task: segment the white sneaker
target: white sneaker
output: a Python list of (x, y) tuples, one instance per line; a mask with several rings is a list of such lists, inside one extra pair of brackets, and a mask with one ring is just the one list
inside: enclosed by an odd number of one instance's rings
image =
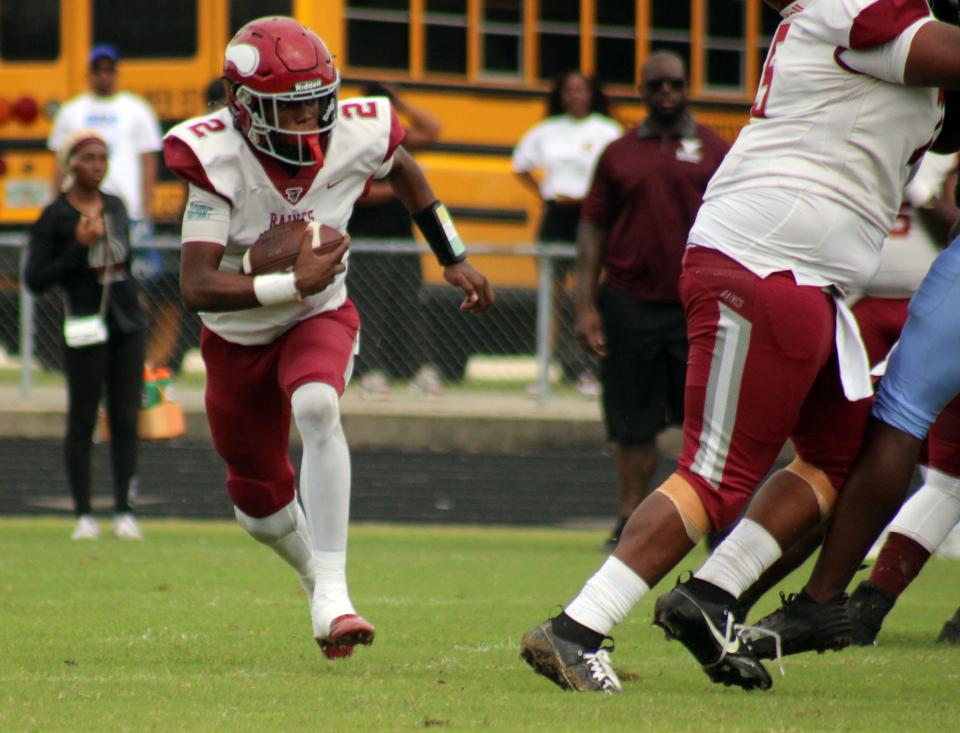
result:
[(443, 395), (444, 391), (442, 381), (438, 372), (433, 366), (422, 366), (410, 383), (410, 389), (415, 393), (429, 397), (438, 397)]
[(92, 515), (86, 514), (78, 517), (78, 520), (71, 536), (71, 540), (96, 540), (99, 536), (100, 531), (98, 524)]
[(577, 390), (580, 395), (587, 398), (594, 398), (599, 397), (601, 391), (599, 382), (597, 378), (592, 372), (587, 371), (582, 373), (578, 379), (577, 386)]
[(132, 514), (128, 513), (115, 515), (113, 522), (113, 534), (117, 539), (126, 540), (142, 541), (144, 538), (141, 530), (136, 520)]
[(386, 376), (383, 372), (374, 370), (367, 373), (362, 376), (360, 380), (360, 384), (361, 394), (364, 399), (373, 400), (387, 399), (391, 393), (389, 382)]

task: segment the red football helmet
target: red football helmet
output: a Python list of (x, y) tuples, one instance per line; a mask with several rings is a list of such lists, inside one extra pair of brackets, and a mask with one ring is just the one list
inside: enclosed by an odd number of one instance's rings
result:
[[(316, 34), (293, 19), (286, 17), (265, 17), (247, 23), (236, 34), (225, 49), (224, 75), (231, 83), (228, 103), (237, 126), (255, 148), (280, 160), (300, 166), (322, 162), (323, 158), (320, 137), (331, 130), (336, 123), (339, 74), (325, 44)], [(309, 130), (283, 129), (279, 123), (279, 111), (285, 105), (295, 105), (314, 101), (318, 103), (317, 127)]]

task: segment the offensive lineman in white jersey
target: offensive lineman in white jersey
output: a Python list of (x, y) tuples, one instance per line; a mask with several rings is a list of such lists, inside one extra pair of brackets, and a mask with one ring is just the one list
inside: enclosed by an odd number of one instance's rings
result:
[(689, 648), (712, 681), (747, 689), (771, 687), (771, 677), (733, 631), (732, 603), (787, 548), (828, 515), (859, 446), (869, 411), (870, 382), (866, 357), (853, 320), (841, 299), (843, 289), (865, 283), (876, 269), (880, 246), (891, 228), (911, 169), (934, 141), (943, 116), (939, 87), (960, 88), (960, 29), (934, 20), (925, 0), (765, 0), (784, 16), (771, 44), (751, 118), (713, 178), (689, 237), (680, 284), (690, 342), (685, 399), (684, 441), (676, 472), (635, 510), (616, 550), (560, 615), (526, 633), (522, 653), (537, 672), (570, 689), (616, 692), (620, 686), (602, 644), (614, 625), (693, 548), (705, 532), (722, 530), (734, 522), (790, 437), (799, 457), (765, 483), (736, 527), (696, 575), (657, 600), (654, 621)]
[[(466, 261), (464, 249), (444, 207), (436, 200), (420, 168), (400, 145), (404, 135), (387, 98), (364, 98), (338, 103), (339, 76), (327, 47), (317, 35), (289, 17), (269, 17), (250, 22), (238, 31), (225, 50), (224, 72), (228, 108), (179, 124), (164, 137), (165, 164), (190, 185), (182, 232), (181, 292), (185, 305), (202, 319), (201, 348), (207, 372), (205, 402), (214, 445), (228, 467), (227, 486), (239, 523), (257, 540), (269, 546), (296, 570), (309, 597), (313, 635), (328, 659), (350, 656), (355, 645), (372, 643), (375, 628), (355, 612), (348, 593), (345, 573), (351, 461), (340, 422), (338, 401), (350, 376), (359, 326), (358, 313), (347, 296), (345, 281), (348, 237), (331, 252), (316, 256), (306, 235), (292, 273), (249, 276), (240, 274), (243, 253), (266, 230), (289, 221), (316, 221), (344, 232), (353, 206), (371, 179), (386, 178), (409, 210), (443, 267), (446, 280), (466, 293), (461, 310), (480, 314), (492, 305), (493, 295), (487, 280)], [(304, 444), (298, 500), (287, 449), (291, 411)]]

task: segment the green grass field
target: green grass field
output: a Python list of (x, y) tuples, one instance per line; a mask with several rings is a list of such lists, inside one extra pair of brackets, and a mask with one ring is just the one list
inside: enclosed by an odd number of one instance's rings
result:
[[(656, 589), (616, 631), (615, 665), (626, 687), (620, 697), (566, 693), (534, 674), (517, 658), (520, 635), (567, 600), (600, 562), (601, 530), (439, 528), (360, 525), (352, 529), (349, 563), (352, 595), (359, 610), (378, 626), (376, 644), (339, 663), (323, 660), (311, 637), (306, 600), (291, 570), (232, 523), (145, 521), (146, 543), (121, 543), (107, 536), (94, 543), (71, 543), (67, 519), (0, 519), (0, 730), (5, 731), (301, 731), (413, 730), (672, 731), (954, 731), (960, 728), (960, 647), (937, 644), (933, 639), (960, 602), (957, 580), (960, 563), (934, 558), (892, 612), (878, 647), (787, 658), (785, 677), (775, 671), (772, 691), (747, 693), (712, 685), (679, 643), (668, 643), (650, 623)], [(795, 591), (807, 572), (803, 570), (786, 585)], [(765, 613), (779, 602), (768, 596), (758, 609)], [(702, 559), (698, 553), (681, 566), (694, 569)]]

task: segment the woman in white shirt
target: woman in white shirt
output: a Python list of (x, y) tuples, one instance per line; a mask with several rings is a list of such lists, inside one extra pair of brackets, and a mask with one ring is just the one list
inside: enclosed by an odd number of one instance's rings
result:
[[(548, 97), (547, 117), (527, 131), (513, 151), (512, 168), (521, 183), (537, 194), (544, 203), (537, 244), (575, 244), (581, 204), (589, 189), (596, 163), (605, 146), (622, 134), (622, 127), (608, 115), (608, 101), (597, 81), (586, 77), (577, 70), (569, 70), (556, 77)], [(581, 373), (584, 358), (571, 343), (570, 354), (563, 346), (559, 355), (567, 379), (579, 379), (581, 391), (596, 394), (596, 383), (588, 373)], [(552, 339), (556, 345), (565, 278), (574, 260), (554, 261), (554, 292), (556, 305)], [(539, 181), (533, 175), (538, 170), (542, 175)]]

